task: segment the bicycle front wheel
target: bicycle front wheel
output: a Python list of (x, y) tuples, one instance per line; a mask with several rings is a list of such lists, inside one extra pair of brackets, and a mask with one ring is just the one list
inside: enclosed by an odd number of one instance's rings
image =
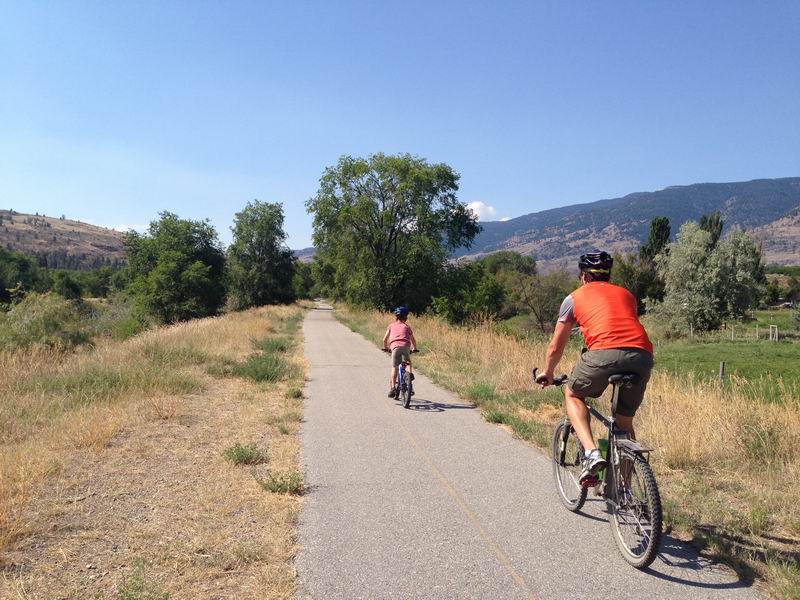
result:
[(568, 510), (575, 512), (581, 509), (586, 499), (588, 490), (579, 483), (579, 477), (581, 470), (581, 459), (583, 455), (583, 449), (577, 437), (573, 428), (568, 420), (564, 420), (554, 431), (552, 448), (553, 456), (553, 472), (557, 492), (562, 503)]
[(614, 469), (613, 496), (610, 506), (610, 523), (615, 541), (626, 562), (639, 569), (644, 569), (652, 563), (658, 552), (662, 531), (662, 510), (659, 492), (654, 475), (650, 466), (642, 456), (624, 453), (620, 457), (619, 465)]

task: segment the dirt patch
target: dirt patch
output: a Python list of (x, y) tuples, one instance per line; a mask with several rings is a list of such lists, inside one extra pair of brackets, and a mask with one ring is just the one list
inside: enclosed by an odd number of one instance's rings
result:
[(185, 397), (180, 404), (180, 414), (168, 421), (157, 419), (128, 428), (112, 439), (103, 453), (78, 453), (64, 461), (61, 474), (44, 495), (32, 503), (33, 528), (43, 533), (25, 538), (7, 556), (0, 596), (11, 596), (12, 590), (23, 591), (30, 598), (60, 598), (113, 597), (132, 573), (137, 559), (143, 560), (148, 585), (174, 598), (289, 597), (294, 590), (293, 553), (293, 529), (299, 502), (296, 497), (267, 493), (257, 484), (248, 468), (233, 467), (221, 456), (224, 449), (235, 440), (250, 440), (267, 449), (271, 468), (288, 468), (296, 459), (296, 445), (288, 435), (268, 435), (267, 418), (274, 403), (285, 402), (278, 389), (265, 390), (239, 379), (216, 382), (206, 393)]

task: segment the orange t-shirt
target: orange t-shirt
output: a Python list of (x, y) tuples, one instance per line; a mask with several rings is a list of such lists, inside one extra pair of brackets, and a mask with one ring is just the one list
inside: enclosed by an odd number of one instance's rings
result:
[(641, 349), (653, 354), (653, 346), (638, 318), (636, 298), (626, 289), (606, 282), (590, 282), (573, 291), (565, 300), (558, 321), (576, 321), (582, 332), (589, 350), (632, 348)]

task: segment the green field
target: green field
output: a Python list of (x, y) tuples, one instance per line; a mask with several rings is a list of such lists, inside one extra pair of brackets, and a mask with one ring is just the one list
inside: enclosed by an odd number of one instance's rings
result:
[(787, 381), (800, 383), (800, 344), (789, 341), (780, 342), (758, 341), (713, 341), (706, 339), (701, 341), (697, 340), (685, 340), (657, 343), (655, 351), (657, 367), (668, 369), (677, 373), (690, 372), (701, 378), (718, 377), (720, 362), (724, 360), (726, 373), (752, 380), (756, 380), (764, 376), (780, 377)]
[[(748, 391), (754, 398), (770, 402), (785, 400), (787, 389), (790, 396), (800, 397), (800, 340), (792, 322), (793, 310), (766, 310), (754, 312), (752, 321), (733, 324), (733, 341), (730, 328), (682, 339), (654, 339), (656, 363), (656, 368), (668, 370), (680, 376), (689, 373), (700, 379), (714, 379), (719, 377), (720, 362), (725, 362), (726, 385), (743, 385), (742, 379), (747, 380)], [(501, 327), (527, 338), (544, 339), (532, 318), (526, 315), (519, 315), (502, 323)], [(779, 342), (769, 342), (769, 325), (778, 326)], [(581, 336), (573, 336), (569, 346), (580, 345), (582, 340)], [(756, 339), (756, 325), (759, 335)]]

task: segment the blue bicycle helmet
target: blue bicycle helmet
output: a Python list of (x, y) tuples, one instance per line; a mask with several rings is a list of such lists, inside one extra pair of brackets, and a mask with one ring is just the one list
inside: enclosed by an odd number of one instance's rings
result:
[(408, 308), (404, 305), (400, 305), (394, 309), (393, 314), (397, 317), (403, 318), (408, 316), (409, 312)]

